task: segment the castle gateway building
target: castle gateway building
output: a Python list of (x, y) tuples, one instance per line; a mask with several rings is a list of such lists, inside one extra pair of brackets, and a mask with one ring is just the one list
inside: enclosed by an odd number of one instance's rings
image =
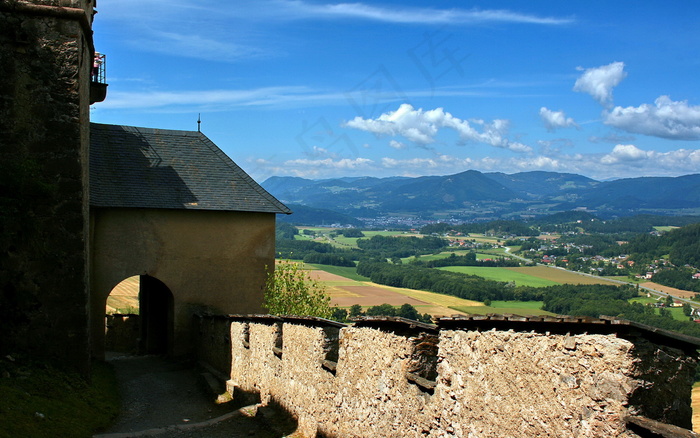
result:
[(292, 212), (256, 183), (201, 132), (164, 130), (111, 125), (91, 124), (90, 167), (91, 329), (93, 356), (104, 357), (104, 321), (106, 300), (113, 288), (125, 278), (140, 276), (141, 352), (179, 355), (193, 352), (190, 329), (193, 313), (260, 313), (267, 268), (274, 267), (275, 214)]

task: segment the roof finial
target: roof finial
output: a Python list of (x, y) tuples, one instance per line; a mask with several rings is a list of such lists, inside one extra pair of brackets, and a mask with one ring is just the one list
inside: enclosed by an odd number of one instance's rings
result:
[(201, 113), (199, 113), (198, 116), (197, 125), (198, 123), (198, 132), (201, 132)]

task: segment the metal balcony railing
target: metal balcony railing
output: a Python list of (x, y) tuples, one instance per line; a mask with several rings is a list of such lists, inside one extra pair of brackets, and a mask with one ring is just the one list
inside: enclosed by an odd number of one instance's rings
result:
[(91, 74), (91, 82), (103, 84), (106, 84), (106, 55), (98, 52), (95, 52)]
[(106, 82), (106, 55), (97, 52), (96, 51), (90, 73), (90, 104), (103, 101), (106, 97), (108, 84)]

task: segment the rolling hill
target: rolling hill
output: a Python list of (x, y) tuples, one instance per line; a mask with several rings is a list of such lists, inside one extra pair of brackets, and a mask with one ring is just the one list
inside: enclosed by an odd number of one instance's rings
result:
[(599, 217), (615, 217), (646, 213), (671, 215), (700, 213), (700, 173), (678, 177), (640, 177), (601, 182), (579, 175), (553, 172), (487, 173), (470, 170), (452, 175), (440, 176), (375, 178), (367, 177), (312, 180), (295, 177), (272, 177), (263, 182), (262, 186), (282, 202), (333, 211), (354, 217), (374, 217), (391, 215), (408, 216), (426, 219), (447, 218), (466, 221), (506, 218), (534, 217), (570, 210), (593, 212)]

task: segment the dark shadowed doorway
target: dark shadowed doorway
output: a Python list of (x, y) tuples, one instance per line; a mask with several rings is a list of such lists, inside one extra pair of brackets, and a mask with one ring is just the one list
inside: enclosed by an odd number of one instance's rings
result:
[(172, 354), (174, 328), (173, 319), (174, 302), (172, 293), (164, 283), (157, 279), (148, 275), (141, 275), (140, 280), (139, 305), (141, 320), (141, 342), (140, 349), (143, 354), (153, 354), (168, 355)]
[(146, 354), (171, 355), (173, 351), (174, 325), (174, 301), (172, 293), (166, 285), (158, 279), (148, 275), (141, 275), (127, 278), (114, 287), (107, 300), (105, 312), (106, 317), (105, 344), (105, 351), (130, 354)]

